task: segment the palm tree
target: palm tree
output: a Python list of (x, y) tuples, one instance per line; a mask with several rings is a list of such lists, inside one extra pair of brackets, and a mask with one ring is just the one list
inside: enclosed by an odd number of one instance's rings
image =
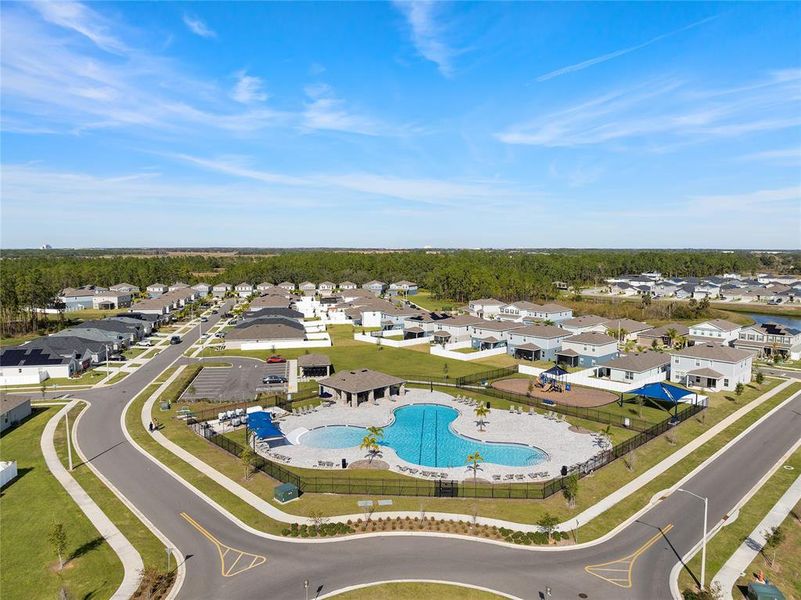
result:
[(376, 438), (368, 433), (363, 439), (360, 445), (360, 449), (366, 450), (370, 456), (370, 463), (373, 458), (379, 454), (379, 447)]
[(384, 435), (384, 427), (372, 426), (367, 429), (368, 433), (377, 441), (383, 439)]
[(469, 464), (468, 468), (472, 470), (474, 475), (474, 483), (477, 477), (477, 472), (480, 468), (479, 464), (484, 460), (478, 451), (476, 451), (468, 455), (467, 460)]
[(474, 411), (475, 415), (478, 419), (477, 424), (479, 428), (483, 433), (485, 427), (486, 423), (484, 419), (489, 413), (489, 409), (482, 403), (475, 407)]
[(678, 331), (674, 328), (670, 327), (672, 328), (668, 328), (665, 334), (669, 341), (669, 345), (672, 347), (675, 345), (676, 341), (679, 336)]

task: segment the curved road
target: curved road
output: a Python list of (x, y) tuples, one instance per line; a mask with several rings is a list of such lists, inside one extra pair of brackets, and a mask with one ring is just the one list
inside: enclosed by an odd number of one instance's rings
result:
[[(686, 494), (677, 493), (665, 499), (613, 538), (599, 545), (562, 551), (533, 550), (444, 537), (399, 535), (350, 539), (326, 543), (300, 543), (259, 536), (243, 530), (133, 447), (124, 436), (119, 419), (126, 404), (186, 349), (186, 345), (171, 346), (116, 386), (79, 393), (92, 404), (80, 421), (77, 435), (86, 457), (177, 546), (186, 559), (186, 576), (180, 598), (302, 598), (305, 580), (310, 580), (309, 597), (357, 584), (394, 579), (437, 579), (483, 586), (526, 599), (539, 597), (549, 585), (555, 598), (630, 599), (652, 600), (670, 597), (669, 576), (672, 567), (699, 541), (703, 514), (702, 502)], [(796, 396), (683, 487), (709, 498), (709, 527), (721, 519), (798, 440), (801, 429), (801, 393)], [(208, 535), (180, 516), (186, 512)], [(194, 340), (196, 330), (183, 337)]]

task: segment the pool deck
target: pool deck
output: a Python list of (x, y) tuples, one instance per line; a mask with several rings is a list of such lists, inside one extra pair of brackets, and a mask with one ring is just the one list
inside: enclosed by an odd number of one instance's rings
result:
[[(276, 422), (289, 440), (301, 442), (276, 447), (272, 452), (289, 458), (288, 465), (319, 469), (318, 460), (333, 463), (327, 470), (339, 470), (342, 457), (350, 463), (368, 458), (367, 452), (358, 448), (330, 449), (312, 448), (302, 444), (303, 431), (331, 425), (374, 426), (385, 427), (393, 421), (392, 410), (402, 406), (425, 403), (445, 405), (456, 409), (460, 413), (451, 425), (455, 433), (484, 442), (506, 442), (533, 446), (547, 453), (546, 459), (537, 464), (521, 467), (513, 467), (489, 463), (481, 463), (477, 477), (494, 483), (529, 482), (549, 479), (558, 476), (562, 465), (570, 466), (585, 461), (602, 450), (604, 442), (596, 435), (571, 431), (569, 423), (536, 414), (520, 414), (494, 409), (484, 419), (486, 424), (482, 433), (478, 428), (472, 406), (456, 402), (454, 396), (440, 392), (431, 392), (419, 389), (408, 389), (405, 395), (394, 400), (382, 399), (376, 404), (363, 404), (356, 408), (335, 405), (319, 408), (310, 414), (300, 415), (287, 414)], [(455, 480), (471, 480), (474, 474), (466, 466), (447, 468), (421, 466), (401, 460), (391, 448), (382, 447), (378, 459), (388, 464), (393, 471), (422, 478), (424, 473), (433, 471), (438, 475), (425, 477)], [(416, 469), (417, 473), (410, 473), (407, 469)]]

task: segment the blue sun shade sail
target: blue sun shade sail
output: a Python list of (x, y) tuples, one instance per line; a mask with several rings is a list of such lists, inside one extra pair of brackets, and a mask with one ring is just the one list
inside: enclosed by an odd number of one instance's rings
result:
[(283, 434), (272, 422), (271, 417), (271, 413), (263, 411), (261, 412), (253, 412), (248, 415), (248, 426), (255, 434), (257, 438), (264, 439), (270, 439), (283, 438)]
[(547, 370), (542, 373), (542, 375), (549, 376), (554, 376), (558, 377), (563, 376), (568, 374), (567, 371), (558, 366), (554, 366)]
[(689, 395), (693, 395), (694, 393), (680, 387), (661, 382), (651, 383), (625, 393), (627, 395), (637, 395), (657, 400), (667, 401), (676, 404), (682, 398)]

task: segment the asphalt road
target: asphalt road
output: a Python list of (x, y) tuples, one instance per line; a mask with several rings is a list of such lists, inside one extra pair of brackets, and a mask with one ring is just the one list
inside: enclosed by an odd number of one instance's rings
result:
[[(651, 600), (669, 598), (669, 573), (673, 566), (701, 537), (703, 503), (689, 495), (677, 493), (665, 499), (612, 539), (595, 546), (558, 552), (509, 547), (459, 539), (400, 535), (308, 544), (265, 538), (241, 529), (131, 446), (122, 433), (120, 417), (125, 405), (186, 348), (184, 344), (170, 347), (144, 367), (112, 387), (79, 394), (93, 403), (79, 423), (77, 434), (82, 450), (96, 467), (168, 537), (186, 557), (187, 576), (180, 595), (184, 598), (287, 599), (304, 597), (304, 579), (310, 582), (310, 597), (351, 585), (390, 579), (436, 579), (484, 586), (524, 598), (538, 598), (548, 585), (554, 598), (629, 599)], [(709, 497), (709, 525), (723, 517), (798, 439), (801, 428), (801, 393), (683, 487)], [(187, 514), (195, 524), (182, 517)]]

